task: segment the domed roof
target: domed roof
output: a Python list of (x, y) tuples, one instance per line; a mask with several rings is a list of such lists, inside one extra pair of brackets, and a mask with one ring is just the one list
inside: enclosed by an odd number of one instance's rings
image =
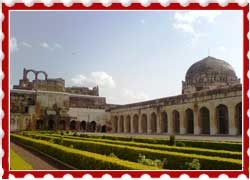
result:
[(198, 75), (199, 76), (202, 74), (225, 74), (229, 76), (236, 76), (235, 72), (232, 66), (228, 63), (222, 60), (220, 60), (210, 56), (207, 57), (193, 64), (188, 70), (186, 74), (186, 80), (191, 79), (192, 79)]

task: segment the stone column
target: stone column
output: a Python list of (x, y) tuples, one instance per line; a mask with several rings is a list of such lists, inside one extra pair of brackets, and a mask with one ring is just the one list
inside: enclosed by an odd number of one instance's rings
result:
[(171, 134), (174, 132), (173, 127), (173, 116), (172, 111), (169, 111), (167, 112), (168, 116), (168, 133)]
[(162, 122), (161, 124), (162, 120), (161, 111), (158, 111), (157, 114), (157, 133), (162, 133), (162, 132), (161, 129), (162, 131), (161, 125), (162, 127)]
[(128, 132), (127, 123), (127, 116), (125, 116), (123, 121), (124, 125), (123, 123), (124, 132), (127, 133)]
[(134, 127), (133, 120), (133, 116), (131, 116), (130, 123), (130, 131), (131, 129), (130, 133), (134, 133)]
[(236, 122), (235, 107), (231, 104), (229, 104), (228, 107), (228, 113), (229, 129), (229, 134), (232, 135), (237, 135), (238, 130), (237, 127)]
[(195, 135), (199, 135), (201, 132), (201, 130), (199, 120), (199, 113), (198, 109), (196, 109), (193, 111), (194, 115), (194, 133)]
[(119, 116), (117, 123), (117, 132), (120, 133), (121, 133), (121, 129), (120, 122), (121, 120)]
[(142, 133), (142, 124), (141, 123), (142, 119), (142, 115), (139, 114), (138, 121), (138, 125), (139, 133)]
[(115, 133), (115, 129), (116, 129), (115, 125), (115, 121), (114, 123), (115, 119), (112, 115), (111, 117), (111, 121), (112, 127), (112, 133)]
[(210, 116), (209, 114), (210, 118), (210, 135), (215, 135), (219, 132), (218, 131), (216, 116), (216, 109), (215, 105), (210, 105), (209, 108)]
[(180, 134), (186, 134), (187, 130), (185, 122), (186, 121), (185, 118), (185, 111), (183, 110), (178, 111), (181, 113), (179, 113), (180, 115), (179, 119), (180, 117)]
[(151, 126), (151, 115), (148, 115), (150, 116), (146, 116), (148, 117), (147, 120), (147, 133), (150, 134), (151, 134), (152, 131)]

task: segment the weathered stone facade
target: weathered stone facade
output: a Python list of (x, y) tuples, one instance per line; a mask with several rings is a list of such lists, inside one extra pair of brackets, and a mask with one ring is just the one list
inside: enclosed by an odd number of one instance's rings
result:
[[(95, 132), (132, 133), (157, 134), (163, 133), (174, 134), (191, 134), (198, 135), (202, 134), (213, 135), (237, 135), (242, 133), (242, 86), (233, 69), (227, 62), (210, 57), (207, 57), (191, 66), (187, 72), (185, 81), (181, 82), (183, 86), (181, 95), (163, 98), (142, 102), (124, 105), (114, 105), (106, 104), (105, 97), (99, 97), (99, 90), (97, 86), (92, 89), (84, 87), (65, 87), (64, 79), (48, 79), (48, 75), (44, 71), (24, 70), (23, 78), (18, 86), (14, 86), (14, 89), (10, 91), (11, 130), (32, 130), (36, 129), (49, 130), (75, 130)], [(28, 79), (27, 74), (32, 71), (36, 78), (31, 83)], [(37, 78), (39, 73), (43, 73), (45, 77), (44, 81)]]

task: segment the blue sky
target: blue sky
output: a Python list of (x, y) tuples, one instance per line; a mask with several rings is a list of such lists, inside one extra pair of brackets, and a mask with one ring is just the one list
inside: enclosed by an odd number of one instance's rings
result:
[(90, 11), (42, 11), (38, 12), (12, 11), (10, 18), (10, 85), (17, 84), (22, 75), (23, 67), (47, 71), (49, 78), (64, 78), (67, 86), (85, 86), (92, 87), (98, 84), (101, 96), (105, 96), (108, 103), (123, 104), (181, 94), (181, 81), (185, 79), (185, 73), (192, 64), (208, 56), (208, 48), (210, 56), (225, 60), (233, 66), (238, 77), (242, 79), (242, 63), (243, 59), (242, 36), (243, 27), (241, 11)]

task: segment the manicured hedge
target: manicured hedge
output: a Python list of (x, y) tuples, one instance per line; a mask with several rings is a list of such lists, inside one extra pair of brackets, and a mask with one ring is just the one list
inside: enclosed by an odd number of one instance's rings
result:
[(11, 134), (10, 137), (12, 141), (20, 143), (28, 146), (32, 146), (33, 148), (38, 149), (38, 150), (54, 157), (79, 169), (86, 169), (90, 170), (95, 169), (108, 170), (106, 169), (135, 170), (155, 170), (159, 168), (148, 166), (137, 163), (127, 161), (118, 159), (119, 158), (110, 157), (90, 152), (69, 148), (61, 145), (55, 144), (41, 140), (38, 140), (18, 135)]
[(183, 169), (185, 162), (190, 162), (194, 159), (198, 159), (201, 165), (201, 169), (208, 169), (212, 170), (215, 169), (219, 170), (228, 169), (242, 169), (242, 164), (241, 160), (232, 159), (228, 158), (215, 157), (200, 155), (192, 154), (188, 154), (158, 150), (155, 150), (146, 148), (134, 147), (125, 145), (107, 144), (109, 143), (80, 140), (65, 138), (58, 138), (47, 136), (32, 135), (35, 138), (41, 138), (47, 140), (51, 140), (57, 143), (61, 144), (65, 146), (72, 146), (75, 148), (83, 150), (107, 155), (113, 153), (119, 158), (127, 160), (136, 162), (140, 154), (144, 155), (148, 158), (153, 159), (158, 159), (163, 160), (165, 157), (167, 160), (167, 169)]
[[(153, 144), (143, 143), (123, 141), (113, 140), (104, 139), (86, 138), (75, 136), (64, 135), (63, 137), (75, 139), (79, 139), (92, 141), (103, 142), (114, 144), (118, 144), (125, 145), (140, 147), (154, 149), (169, 151), (177, 152), (181, 152), (185, 153), (203, 155), (210, 156), (227, 157), (225, 158), (241, 159), (242, 157), (242, 153), (240, 152), (236, 152), (221, 150), (206, 149), (200, 148), (184, 147), (172, 146), (157, 144)], [(51, 134), (52, 136), (57, 137), (61, 137), (61, 135), (55, 134)]]

